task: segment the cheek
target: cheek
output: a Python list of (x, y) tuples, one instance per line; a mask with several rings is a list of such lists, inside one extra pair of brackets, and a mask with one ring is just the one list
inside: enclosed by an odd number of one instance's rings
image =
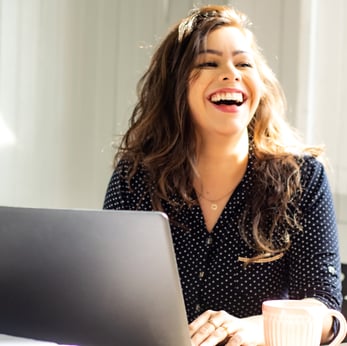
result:
[(189, 111), (192, 118), (194, 121), (197, 105), (197, 99), (195, 95), (196, 94), (195, 87), (196, 86), (191, 83), (190, 82), (188, 89), (187, 95)]
[(193, 122), (193, 123), (197, 124), (199, 119), (199, 115), (203, 114), (204, 109), (202, 93), (203, 93), (200, 82), (197, 80), (189, 82), (187, 98), (188, 98), (188, 104), (191, 118)]
[(190, 108), (195, 105), (202, 99), (204, 90), (204, 86), (200, 79), (197, 79), (189, 82), (188, 91), (188, 101)]
[(187, 98), (188, 104), (190, 111), (192, 111), (192, 107), (194, 104), (193, 100), (193, 96), (194, 92), (192, 91), (191, 82), (188, 87), (187, 94)]
[(264, 93), (265, 87), (260, 77), (256, 76), (252, 78), (252, 79), (250, 82), (250, 88), (252, 96), (252, 107), (253, 107), (257, 108), (261, 98), (262, 97)]

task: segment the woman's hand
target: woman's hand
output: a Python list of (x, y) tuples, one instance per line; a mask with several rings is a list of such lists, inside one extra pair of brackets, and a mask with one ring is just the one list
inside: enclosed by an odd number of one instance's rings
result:
[(189, 328), (192, 346), (213, 346), (217, 345), (234, 346), (253, 346), (264, 345), (263, 320), (262, 316), (253, 316), (245, 318), (237, 318), (224, 311), (219, 311), (207, 310), (189, 325)]

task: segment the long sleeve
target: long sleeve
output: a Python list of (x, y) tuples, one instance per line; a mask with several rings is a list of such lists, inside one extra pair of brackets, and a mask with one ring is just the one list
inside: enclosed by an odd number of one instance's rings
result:
[(340, 274), (341, 262), (340, 264), (338, 237), (336, 219), (332, 197), (326, 173), (321, 163), (312, 158), (307, 158), (302, 170), (302, 177), (304, 189), (301, 204), (303, 230), (295, 234), (292, 238), (292, 245), (289, 251), (289, 297), (294, 298), (315, 297), (331, 308), (337, 309), (341, 308), (342, 300)]

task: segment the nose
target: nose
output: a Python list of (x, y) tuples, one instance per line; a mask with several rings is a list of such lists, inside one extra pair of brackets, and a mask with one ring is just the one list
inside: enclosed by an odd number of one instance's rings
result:
[(240, 81), (241, 79), (241, 73), (234, 65), (230, 64), (231, 65), (226, 66), (224, 70), (222, 71), (221, 75), (221, 79), (224, 81)]

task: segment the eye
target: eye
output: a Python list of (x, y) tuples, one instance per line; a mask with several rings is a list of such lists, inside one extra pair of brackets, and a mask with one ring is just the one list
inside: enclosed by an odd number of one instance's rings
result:
[(254, 66), (250, 63), (246, 62), (241, 62), (235, 65), (238, 67), (245, 68), (251, 68)]
[(201, 63), (197, 64), (197, 68), (213, 68), (218, 66), (218, 64), (216, 62), (212, 61), (208, 61)]

